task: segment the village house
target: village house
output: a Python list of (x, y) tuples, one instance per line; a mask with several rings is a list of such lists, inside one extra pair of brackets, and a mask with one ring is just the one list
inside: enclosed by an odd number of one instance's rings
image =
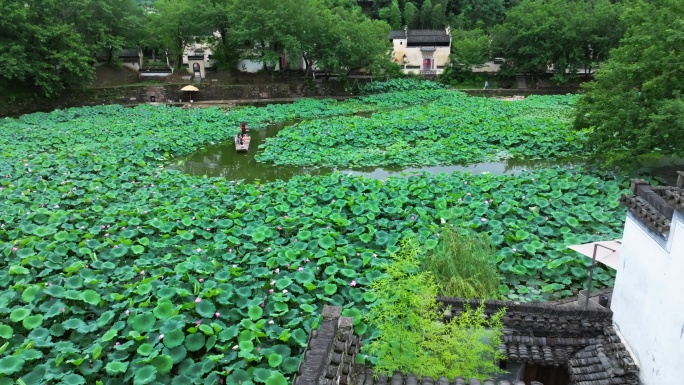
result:
[(640, 367), (639, 377), (642, 385), (679, 384), (684, 382), (684, 277), (684, 172), (678, 172), (677, 186), (652, 186), (642, 180), (634, 180), (631, 185), (632, 195), (622, 197), (621, 202), (628, 210), (622, 241), (618, 269), (610, 307), (614, 313), (613, 320), (616, 329), (628, 343)]
[(395, 31), (391, 31), (389, 36), (390, 40), (393, 44), (392, 60), (402, 66), (404, 74), (438, 75), (442, 73), (445, 67), (449, 62), (449, 57), (451, 49), (451, 31), (449, 26), (444, 29), (424, 30), (409, 30), (405, 26), (403, 30)]
[[(341, 308), (325, 306), (322, 324), (311, 336), (294, 385), (352, 384), (357, 385), (395, 384), (482, 385), (643, 385), (680, 384), (684, 375), (684, 286), (684, 172), (678, 172), (677, 186), (652, 186), (642, 180), (634, 180), (631, 185), (632, 195), (622, 195), (620, 202), (628, 208), (622, 240), (609, 241), (613, 251), (602, 263), (617, 266), (617, 277), (611, 301), (587, 307), (584, 301), (557, 304), (502, 301), (484, 301), (486, 314), (492, 315), (502, 308), (506, 309), (503, 321), (503, 342), (499, 349), (508, 357), (499, 365), (509, 373), (485, 381), (463, 378), (418, 378), (413, 374), (396, 372), (389, 376), (374, 376), (372, 366), (358, 365), (355, 359), (360, 350), (360, 338), (353, 332), (353, 318), (341, 317)], [(478, 301), (442, 297), (437, 300), (447, 310), (446, 317), (458, 315), (467, 305), (472, 308), (478, 305)]]

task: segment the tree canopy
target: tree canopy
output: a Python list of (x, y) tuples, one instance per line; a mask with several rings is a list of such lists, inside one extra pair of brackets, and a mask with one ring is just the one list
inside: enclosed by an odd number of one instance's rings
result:
[(507, 12), (505, 21), (492, 29), (494, 55), (505, 57), (514, 72), (544, 73), (549, 65), (554, 65), (557, 80), (565, 81), (580, 68), (587, 67), (600, 60), (604, 60), (609, 49), (617, 46), (623, 30), (619, 18), (622, 6), (619, 2), (614, 4), (607, 0), (525, 0)]
[(21, 87), (28, 87), (48, 96), (56, 94), (68, 87), (86, 82), (93, 77), (95, 55), (99, 52), (117, 49), (138, 38), (137, 32), (140, 26), (142, 15), (133, 0), (4, 0), (3, 11), (0, 15), (0, 64), (4, 68), (0, 75), (0, 90)]
[(635, 155), (657, 152), (668, 155), (681, 155), (684, 150), (684, 72), (681, 67), (684, 62), (684, 21), (681, 17), (684, 12), (684, 2), (677, 0), (656, 0), (648, 1), (639, 0), (627, 9), (623, 16), (626, 31), (619, 47), (611, 51), (610, 59), (601, 66), (594, 81), (585, 86), (586, 94), (579, 102), (575, 124), (577, 128), (593, 128), (588, 144), (599, 154), (606, 154), (620, 160), (633, 159)]

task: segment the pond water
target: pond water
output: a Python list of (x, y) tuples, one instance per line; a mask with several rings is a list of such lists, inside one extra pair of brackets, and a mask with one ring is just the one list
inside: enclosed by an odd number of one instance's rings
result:
[[(463, 165), (408, 167), (327, 168), (287, 166), (278, 166), (267, 163), (259, 163), (254, 158), (258, 151), (258, 146), (264, 143), (266, 138), (273, 137), (282, 129), (297, 122), (270, 125), (264, 129), (250, 131), (251, 141), (249, 151), (245, 153), (236, 153), (232, 137), (229, 141), (209, 145), (186, 157), (177, 159), (167, 166), (170, 168), (177, 169), (194, 176), (221, 177), (231, 180), (243, 180), (248, 183), (256, 181), (265, 182), (279, 180), (286, 180), (299, 175), (321, 175), (336, 171), (378, 179), (384, 179), (390, 176), (423, 172), (437, 173), (459, 171), (469, 171), (475, 174), (486, 172), (497, 174), (516, 174), (529, 169), (558, 165), (571, 166), (579, 163), (571, 160), (565, 161), (528, 161), (511, 159), (498, 162), (491, 162)], [(357, 115), (366, 115), (371, 113), (363, 113)]]

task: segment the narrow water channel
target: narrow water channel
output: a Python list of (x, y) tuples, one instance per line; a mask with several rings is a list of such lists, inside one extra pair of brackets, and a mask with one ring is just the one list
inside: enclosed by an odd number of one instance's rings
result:
[(321, 175), (335, 171), (368, 177), (376, 179), (384, 179), (390, 176), (423, 172), (439, 173), (444, 172), (449, 173), (455, 171), (469, 171), (475, 174), (486, 172), (497, 174), (515, 174), (535, 168), (557, 165), (570, 166), (577, 163), (570, 162), (548, 161), (529, 161), (512, 159), (498, 162), (489, 162), (466, 165), (433, 166), (417, 167), (385, 167), (347, 168), (327, 168), (288, 166), (278, 166), (267, 163), (259, 163), (254, 158), (258, 151), (259, 145), (263, 144), (267, 138), (276, 136), (279, 131), (295, 122), (270, 125), (266, 128), (258, 130), (250, 131), (251, 140), (249, 151), (245, 153), (236, 153), (232, 138), (225, 142), (207, 146), (193, 154), (175, 161), (168, 167), (179, 169), (188, 174), (196, 176), (221, 177), (231, 180), (243, 180), (248, 183), (256, 181), (265, 182), (279, 180), (286, 180), (299, 175)]

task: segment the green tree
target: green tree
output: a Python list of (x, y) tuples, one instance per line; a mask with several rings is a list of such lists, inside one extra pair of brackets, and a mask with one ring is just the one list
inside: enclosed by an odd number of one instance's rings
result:
[(3, 66), (3, 70), (0, 74), (0, 88), (4, 89), (28, 87), (48, 96), (58, 94), (70, 87), (81, 86), (91, 80), (94, 72), (93, 65), (96, 53), (106, 49), (112, 51), (136, 40), (140, 16), (137, 6), (130, 0), (107, 1), (103, 0), (43, 0), (4, 0), (3, 11), (0, 15), (0, 62)]
[(404, 22), (408, 29), (412, 29), (416, 27), (416, 23), (419, 17), (419, 11), (417, 7), (411, 2), (407, 2), (404, 7), (403, 15), (404, 19)]
[[(595, 59), (590, 48), (593, 47), (605, 57), (605, 52), (617, 43), (621, 29), (617, 17), (622, 6), (620, 3), (612, 4), (607, 0), (569, 1), (563, 0), (525, 0), (508, 12), (504, 23), (493, 28), (493, 49), (496, 55), (507, 58), (508, 62), (514, 72), (530, 72), (534, 75), (544, 72), (550, 64), (556, 69), (555, 78), (562, 82), (569, 80), (575, 73), (577, 69), (583, 67)], [(617, 31), (608, 35), (604, 35), (606, 28), (613, 28)], [(599, 9), (599, 13), (594, 12)]]
[(385, 21), (389, 24), (391, 28), (397, 30), (402, 28), (402, 16), (397, 1), (393, 1), (389, 7), (383, 8), (379, 10), (379, 18)]
[(425, 29), (429, 29), (432, 24), (432, 8), (433, 8), (431, 0), (425, 0), (422, 5), (420, 9), (421, 9), (420, 14), (420, 28)]
[(496, 250), (486, 234), (479, 234), (471, 230), (458, 232), (450, 228), (444, 228), (441, 232), (439, 245), (425, 256), (421, 264), (422, 270), (432, 274), (440, 290), (440, 295), (454, 297), (474, 299), (497, 299), (499, 295), (499, 287), (501, 281), (495, 261)]
[(155, 12), (149, 15), (148, 27), (151, 33), (158, 37), (160, 42), (164, 48), (168, 48), (171, 55), (176, 57), (176, 64), (178, 68), (182, 67), (182, 59), (184, 51), (189, 45), (201, 38), (211, 36), (214, 26), (207, 22), (210, 21), (207, 7), (198, 7), (196, 2), (189, 0), (178, 0), (174, 1), (158, 0), (155, 3)]
[(489, 28), (500, 23), (504, 20), (505, 11), (504, 0), (460, 0), (459, 5), (460, 11), (468, 28), (474, 28), (479, 21), (483, 22), (485, 27)]
[(438, 29), (446, 27), (446, 15), (442, 3), (438, 3), (433, 6), (431, 14), (431, 20), (432, 27)]
[(378, 298), (367, 314), (367, 322), (378, 329), (380, 335), (361, 348), (373, 357), (374, 369), (379, 374), (391, 374), (396, 370), (436, 378), (440, 376), (484, 379), (501, 371), (498, 367), (498, 361), (503, 358), (498, 348), (502, 338), (501, 320), (504, 309), (489, 317), (484, 314), (484, 305), (475, 310), (466, 308), (462, 314), (445, 323), (436, 303), (437, 287), (430, 273), (419, 272), (418, 249), (415, 243), (403, 241), (399, 252), (387, 266), (387, 276), (373, 282), (369, 291)]
[(611, 51), (609, 60), (601, 65), (594, 81), (585, 86), (585, 95), (578, 103), (575, 124), (577, 128), (593, 128), (587, 144), (599, 158), (611, 157), (622, 162), (635, 159), (636, 155), (650, 153), (654, 151), (664, 154), (681, 155), (684, 150), (684, 118), (684, 72), (681, 67), (684, 62), (684, 22), (680, 15), (684, 14), (684, 3), (678, 0), (635, 1), (624, 13), (625, 35), (618, 48)]

